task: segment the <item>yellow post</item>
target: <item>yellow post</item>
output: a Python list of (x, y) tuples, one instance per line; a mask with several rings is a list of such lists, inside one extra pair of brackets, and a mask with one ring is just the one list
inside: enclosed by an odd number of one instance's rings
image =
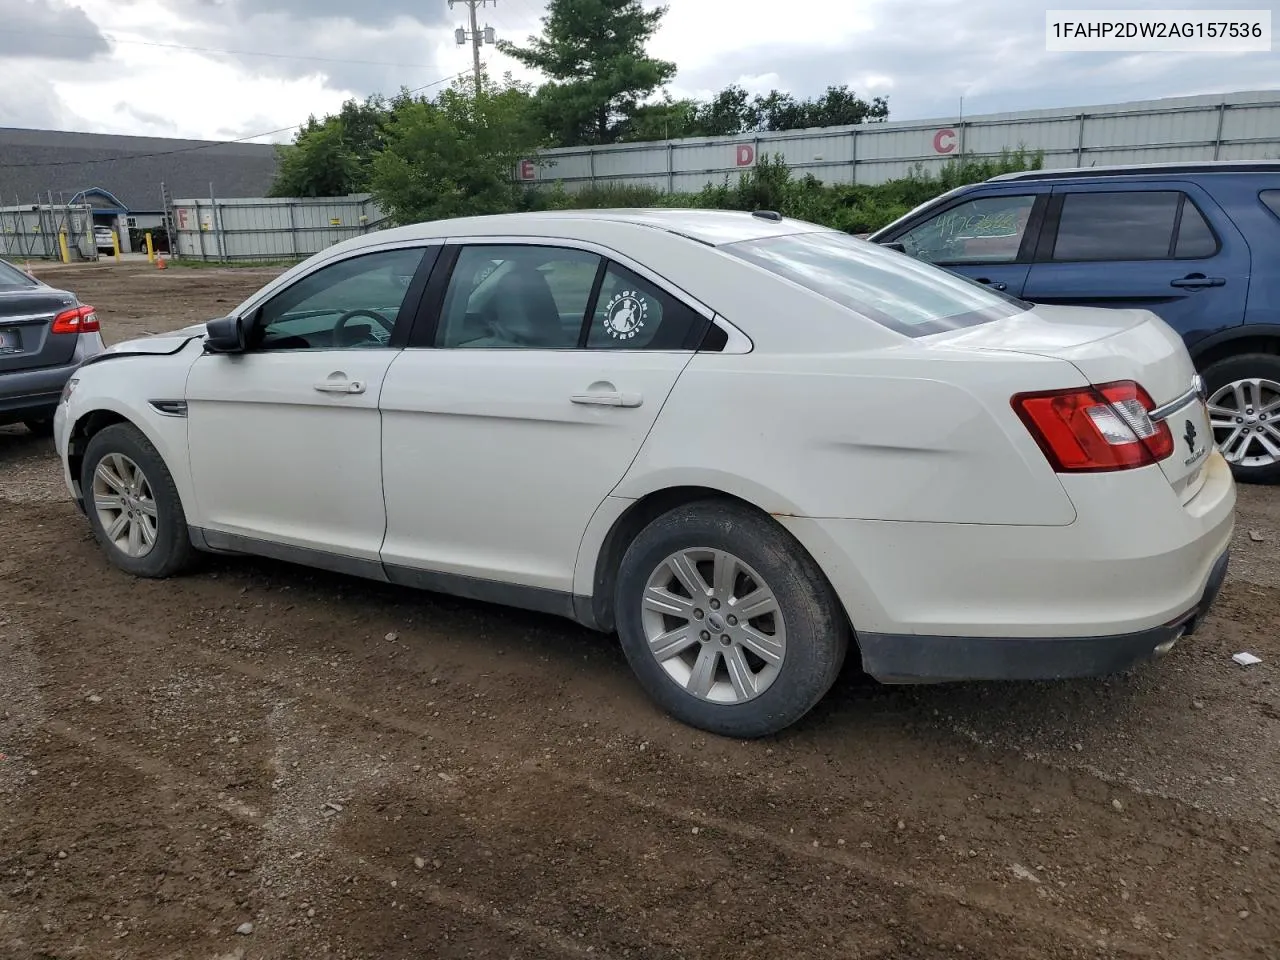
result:
[(121, 255), (118, 234), (116, 229), (113, 227), (111, 232), (114, 257), (117, 263), (121, 261)]
[(145, 233), (145, 242), (149, 263), (153, 263), (155, 258), (152, 235), (149, 231)]
[(59, 246), (62, 262), (70, 264), (71, 260), (66, 231), (59, 231)]

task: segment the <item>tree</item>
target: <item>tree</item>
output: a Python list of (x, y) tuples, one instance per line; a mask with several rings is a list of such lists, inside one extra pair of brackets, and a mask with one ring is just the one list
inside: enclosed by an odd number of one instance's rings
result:
[(346, 100), (337, 115), (328, 115), (320, 122), (312, 115), (296, 136), (293, 144), (278, 149), (279, 166), (270, 194), (277, 197), (297, 196), (302, 197), (339, 196), (366, 191), (369, 187), (373, 159), (382, 148), (389, 115), (388, 104), (383, 97), (374, 95), (360, 103), (353, 99)]
[(527, 66), (541, 71), (550, 80), (539, 89), (537, 99), (542, 119), (559, 144), (567, 146), (613, 143), (626, 134), (628, 121), (643, 101), (675, 75), (676, 64), (647, 56), (645, 48), (666, 12), (665, 6), (646, 11), (640, 0), (550, 0), (541, 35), (529, 38), (528, 46), (520, 47), (503, 40), (498, 49)]
[(305, 129), (298, 134), (293, 145), (278, 147), (279, 166), (269, 195), (275, 197), (319, 197), (340, 196), (359, 191), (363, 177), (361, 163), (345, 143), (342, 121), (332, 116), (319, 123), (313, 116)]
[(504, 212), (515, 209), (524, 190), (513, 180), (517, 162), (547, 144), (536, 123), (530, 89), (507, 78), (497, 84), (482, 76), (481, 93), (476, 97), (470, 79), (460, 80), (433, 100), (401, 94), (391, 105), (390, 119), (385, 130), (385, 145), (372, 163), (372, 191), (389, 216), (401, 223)]

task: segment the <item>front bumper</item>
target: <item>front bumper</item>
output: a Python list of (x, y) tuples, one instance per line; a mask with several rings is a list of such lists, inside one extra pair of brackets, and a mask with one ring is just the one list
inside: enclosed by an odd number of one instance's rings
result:
[(1179, 639), (1193, 634), (1221, 591), (1229, 564), (1229, 550), (1215, 561), (1200, 598), (1194, 607), (1167, 623), (1141, 631), (1120, 635), (1064, 638), (954, 637), (858, 633), (864, 671), (884, 683), (930, 683), (969, 680), (1049, 680), (1107, 675), (1124, 671), (1142, 662), (1167, 654)]

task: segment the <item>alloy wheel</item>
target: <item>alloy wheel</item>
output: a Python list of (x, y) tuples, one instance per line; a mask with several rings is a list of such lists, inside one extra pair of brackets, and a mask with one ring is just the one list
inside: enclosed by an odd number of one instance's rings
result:
[(1230, 382), (1214, 392), (1207, 403), (1215, 440), (1225, 459), (1231, 464), (1246, 467), (1261, 467), (1280, 462), (1280, 383), (1268, 379), (1254, 378)]
[(94, 509), (107, 539), (119, 550), (130, 558), (144, 558), (153, 548), (157, 538), (157, 507), (149, 482), (140, 467), (131, 458), (119, 453), (109, 453), (98, 464), (93, 474), (92, 493)]
[(648, 579), (642, 600), (642, 626), (649, 650), (667, 675), (690, 695), (717, 704), (734, 704), (749, 701), (763, 693), (778, 677), (786, 654), (786, 627), (776, 595), (760, 575), (739, 558), (725, 551), (708, 548), (689, 548), (670, 555), (658, 565)]

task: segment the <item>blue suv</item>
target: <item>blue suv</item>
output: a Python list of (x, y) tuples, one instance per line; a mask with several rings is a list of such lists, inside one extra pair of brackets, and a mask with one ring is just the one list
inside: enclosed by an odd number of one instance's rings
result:
[(1021, 172), (958, 188), (922, 205), (868, 238), (1033, 303), (1150, 309), (1181, 334), (1205, 382), (1216, 441), (1241, 482), (1280, 482), (1280, 162), (1247, 161), (1155, 164)]

